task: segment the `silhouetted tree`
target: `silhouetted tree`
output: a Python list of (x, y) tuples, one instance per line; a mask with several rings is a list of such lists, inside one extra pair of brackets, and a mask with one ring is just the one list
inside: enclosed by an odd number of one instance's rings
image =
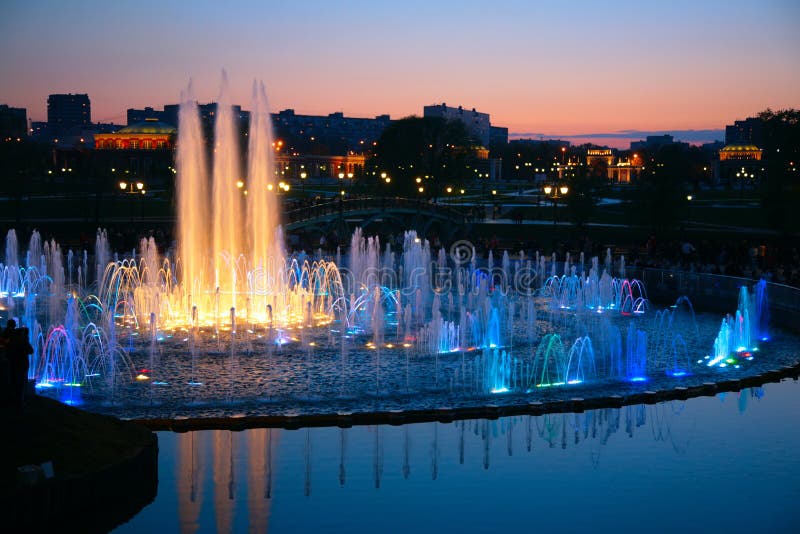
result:
[(800, 203), (800, 171), (794, 170), (800, 167), (800, 110), (791, 109), (775, 111), (768, 109), (758, 115), (763, 122), (763, 156), (766, 172), (766, 180), (762, 187), (762, 207), (766, 210), (769, 225), (785, 234), (800, 234), (800, 212), (797, 207)]
[(684, 215), (686, 207), (685, 184), (690, 172), (690, 161), (686, 149), (679, 144), (663, 146), (646, 165), (637, 185), (634, 208), (640, 223), (646, 225), (659, 232), (674, 226), (676, 221)]
[(583, 227), (591, 218), (597, 204), (608, 186), (607, 165), (604, 161), (588, 167), (584, 165), (576, 166), (567, 182), (570, 189), (567, 198), (566, 205), (570, 219), (579, 227)]
[[(394, 122), (387, 127), (379, 139), (369, 166), (375, 170), (376, 175), (369, 178), (375, 181), (379, 189), (387, 192), (392, 195), (419, 196), (418, 187), (423, 186), (425, 198), (436, 198), (447, 185), (458, 186), (469, 177), (468, 167), (474, 153), (465, 125), (460, 121), (449, 121), (442, 118), (424, 117), (409, 117)], [(391, 184), (380, 184), (380, 172), (387, 172), (391, 178)], [(416, 183), (416, 178), (421, 178), (421, 184)]]

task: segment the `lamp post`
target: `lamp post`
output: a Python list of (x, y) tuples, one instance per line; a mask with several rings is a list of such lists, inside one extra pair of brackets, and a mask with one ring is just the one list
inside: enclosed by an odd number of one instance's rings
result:
[(691, 203), (693, 199), (693, 195), (688, 195), (686, 196), (687, 204), (687, 230), (689, 226), (690, 228), (691, 222)]
[(569, 190), (568, 186), (564, 184), (557, 186), (555, 182), (551, 185), (545, 185), (543, 189), (545, 196), (551, 198), (553, 205), (553, 225), (557, 225), (557, 211), (558, 199), (565, 197), (568, 194)]
[(304, 198), (305, 196), (305, 181), (307, 177), (307, 173), (304, 171), (300, 173), (300, 175), (302, 186), (302, 191)]
[[(142, 195), (146, 194), (145, 185), (142, 181), (130, 182), (120, 181), (118, 185), (122, 193), (128, 195)], [(134, 205), (132, 200), (130, 206), (130, 217), (131, 223), (133, 223), (134, 217)]]

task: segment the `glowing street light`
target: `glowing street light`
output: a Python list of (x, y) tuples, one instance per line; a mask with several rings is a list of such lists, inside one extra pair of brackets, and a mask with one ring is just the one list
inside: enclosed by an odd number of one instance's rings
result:
[(134, 182), (130, 182), (120, 181), (118, 184), (121, 191), (127, 194), (145, 194), (144, 183), (140, 181)]
[(563, 184), (558, 187), (555, 183), (551, 184), (546, 184), (543, 188), (544, 195), (552, 199), (553, 205), (553, 224), (556, 225), (557, 221), (557, 211), (558, 199), (566, 196), (569, 191), (568, 185)]

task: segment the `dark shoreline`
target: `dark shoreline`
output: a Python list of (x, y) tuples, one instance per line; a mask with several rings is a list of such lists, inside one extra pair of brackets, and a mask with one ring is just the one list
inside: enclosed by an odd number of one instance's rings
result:
[[(156, 497), (158, 485), (158, 440), (154, 433), (139, 425), (112, 417), (86, 412), (43, 397), (31, 396), (21, 417), (5, 413), (3, 420), (10, 443), (10, 451), (2, 462), (3, 481), (0, 487), (0, 512), (4, 518), (3, 525), (10, 532), (36, 532), (53, 531), (106, 532), (129, 520)], [(36, 465), (52, 461), (54, 476), (47, 478), (41, 475), (26, 484), (17, 473), (18, 466)]]

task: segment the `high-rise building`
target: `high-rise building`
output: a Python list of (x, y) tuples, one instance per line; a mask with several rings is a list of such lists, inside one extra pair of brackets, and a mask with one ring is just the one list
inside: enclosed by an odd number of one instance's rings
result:
[(763, 121), (757, 117), (751, 117), (744, 120), (734, 121), (734, 125), (726, 125), (725, 134), (725, 145), (752, 145), (763, 146), (762, 137), (762, 133)]
[(48, 127), (53, 134), (59, 134), (75, 127), (85, 128), (89, 128), (91, 123), (91, 114), (90, 101), (87, 94), (73, 94), (52, 94), (48, 96), (47, 107)]
[(466, 110), (461, 106), (454, 108), (443, 103), (439, 105), (424, 106), (424, 117), (439, 117), (448, 120), (459, 120), (464, 124), (469, 134), (478, 142), (483, 146), (488, 147), (491, 141), (491, 127), (489, 114), (478, 112), (473, 108), (470, 110)]
[[(131, 126), (145, 121), (154, 119), (160, 122), (178, 127), (179, 104), (170, 104), (164, 106), (163, 110), (157, 110), (151, 107), (146, 107), (143, 109), (135, 109), (131, 108), (127, 110), (127, 125)], [(212, 102), (207, 104), (198, 104), (198, 108), (202, 123), (208, 129), (213, 128), (214, 120), (217, 110), (217, 103)], [(238, 119), (240, 130), (245, 128), (249, 125), (250, 112), (242, 110), (240, 105), (232, 105), (234, 116)]]
[(0, 140), (10, 138), (23, 138), (27, 136), (27, 113), (25, 108), (13, 108), (6, 105), (0, 105)]
[(322, 151), (332, 154), (364, 153), (378, 139), (391, 121), (389, 115), (381, 115), (371, 118), (346, 117), (341, 111), (322, 116), (296, 114), (294, 109), (286, 109), (272, 115), (276, 136), (285, 139), (288, 145), (302, 152), (318, 152)]

